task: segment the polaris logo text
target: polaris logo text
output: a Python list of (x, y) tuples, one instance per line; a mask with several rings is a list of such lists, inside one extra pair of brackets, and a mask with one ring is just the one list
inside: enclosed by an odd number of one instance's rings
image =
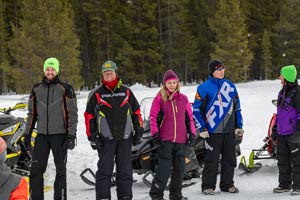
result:
[(115, 93), (111, 94), (103, 94), (102, 93), (101, 98), (105, 98), (106, 96), (106, 98), (111, 97), (122, 96), (126, 96), (126, 94), (124, 93)]

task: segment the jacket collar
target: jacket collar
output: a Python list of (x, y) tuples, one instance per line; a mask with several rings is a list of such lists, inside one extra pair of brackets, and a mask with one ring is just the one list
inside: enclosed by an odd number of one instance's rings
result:
[(112, 86), (108, 86), (108, 84), (107, 84), (108, 82), (106, 82), (102, 79), (101, 81), (103, 87), (104, 85), (104, 88), (106, 88), (112, 92), (113, 92), (118, 88), (120, 88), (122, 84), (122, 80), (121, 79), (117, 77), (116, 84), (115, 82)]
[(208, 77), (210, 81), (217, 85), (218, 87), (219, 88), (222, 84), (225, 78), (220, 79), (216, 78), (215, 79), (212, 75), (208, 75), (210, 76)]
[(54, 84), (58, 83), (59, 81), (59, 80), (58, 76), (55, 76), (53, 80), (49, 81), (44, 75), (42, 82), (47, 85)]

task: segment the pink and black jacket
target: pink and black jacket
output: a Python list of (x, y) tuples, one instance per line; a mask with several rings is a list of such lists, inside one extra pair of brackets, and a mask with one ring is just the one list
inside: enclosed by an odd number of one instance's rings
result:
[[(159, 133), (160, 139), (163, 141), (169, 141), (175, 143), (187, 143), (188, 134), (192, 134), (196, 136), (196, 131), (194, 125), (192, 111), (191, 106), (189, 102), (187, 97), (183, 94), (179, 92), (176, 92), (171, 100), (167, 100), (165, 103), (162, 99), (160, 93), (154, 98), (151, 108), (150, 113), (150, 122), (151, 134), (152, 136), (157, 133)], [(162, 121), (158, 119), (162, 117)]]

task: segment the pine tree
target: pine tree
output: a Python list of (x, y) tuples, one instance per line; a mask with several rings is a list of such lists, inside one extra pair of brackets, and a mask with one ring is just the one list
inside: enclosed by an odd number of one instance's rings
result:
[(0, 92), (7, 92), (7, 80), (6, 75), (8, 68), (8, 64), (7, 45), (7, 33), (5, 21), (5, 11), (6, 5), (5, 1), (1, 0), (0, 1), (0, 87)]
[[(279, 1), (252, 0), (246, 0), (241, 4), (243, 11), (246, 15), (246, 22), (248, 26), (248, 30), (250, 35), (248, 45), (251, 50), (254, 54), (253, 62), (250, 69), (251, 71), (250, 75), (252, 79), (257, 79), (266, 78), (265, 73), (264, 62), (265, 58), (263, 56), (263, 40), (264, 30), (269, 30), (268, 33), (271, 38), (274, 31), (273, 29), (274, 25), (279, 19), (279, 6), (278, 8)], [(272, 46), (271, 53), (274, 54), (274, 50), (276, 51), (273, 44)], [(273, 71), (278, 71), (275, 69), (270, 69)], [(272, 77), (268, 76), (268, 78), (274, 78), (272, 75)]]
[(73, 85), (77, 90), (82, 85), (82, 81), (80, 73), (80, 64), (78, 46), (79, 48), (79, 40), (74, 29), (73, 12), (68, 1), (58, 0), (24, 0), (22, 8), (22, 18), (20, 21), (20, 27), (13, 26), (13, 31), (14, 35), (9, 44), (10, 52), (15, 61), (14, 66), (13, 75), (15, 82), (17, 92), (28, 92), (33, 83), (39, 81), (43, 73), (43, 63), (46, 58), (51, 57), (56, 57), (60, 62), (60, 69), (59, 76)]
[(270, 36), (268, 31), (266, 29), (264, 32), (262, 44), (263, 60), (263, 67), (264, 71), (265, 79), (270, 79), (272, 76), (272, 63), (271, 44)]
[(210, 0), (200, 0), (196, 1), (190, 0), (185, 4), (185, 32), (191, 33), (190, 45), (195, 46), (191, 50), (191, 60), (192, 64), (191, 71), (191, 80), (205, 80), (208, 72), (207, 67), (207, 63), (209, 62), (210, 54), (212, 51), (211, 43), (214, 39), (212, 31), (211, 31), (207, 22), (208, 17), (213, 16), (216, 8), (215, 2)]
[(211, 29), (216, 35), (216, 42), (211, 42), (214, 50), (211, 56), (214, 59), (221, 59), (225, 64), (228, 77), (234, 81), (245, 81), (249, 79), (249, 67), (253, 59), (253, 55), (248, 46), (248, 33), (247, 28), (245, 22), (245, 16), (241, 9), (239, 0), (219, 0), (217, 8), (214, 17), (209, 19), (208, 22)]
[(13, 74), (12, 70), (14, 69), (11, 65), (11, 58), (9, 55), (8, 45), (7, 41), (11, 39), (12, 37), (12, 29), (11, 25), (13, 24), (17, 26), (19, 25), (18, 21), (20, 17), (20, 8), (23, 0), (14, 1), (10, 1), (0, 0), (0, 19), (0, 36), (1, 55), (0, 62), (0, 74), (1, 72), (0, 78), (1, 82), (0, 85), (3, 92), (5, 93), (14, 88), (14, 83), (12, 78)]
[(186, 8), (187, 7), (186, 2), (178, 0), (170, 1), (172, 0), (158, 0), (159, 29), (158, 27), (159, 33), (161, 63), (163, 70), (172, 69), (178, 73), (180, 80), (187, 81), (188, 77), (191, 77), (192, 70), (195, 65), (195, 55), (194, 53), (196, 46), (193, 42), (194, 36), (187, 30), (187, 26), (185, 25), (187, 13)]
[[(126, 30), (121, 33), (121, 37), (124, 38), (123, 45), (121, 49), (118, 53), (118, 60), (122, 66), (126, 67), (127, 72), (122, 70), (123, 75), (123, 79), (128, 81), (130, 85), (136, 81), (141, 83), (150, 85), (150, 82), (155, 79), (155, 75), (158, 70), (159, 72), (159, 67), (158, 63), (160, 58), (158, 50), (158, 32), (156, 24), (157, 20), (156, 16), (152, 14), (156, 12), (157, 5), (156, 1), (140, 0), (138, 1), (132, 1), (127, 5), (126, 10), (124, 14), (124, 19), (127, 15), (127, 19), (124, 23), (124, 29)], [(131, 48), (130, 52), (124, 54), (124, 52), (129, 50)], [(133, 66), (127, 66), (130, 62)], [(125, 74), (131, 73), (132, 74), (129, 76)]]
[[(85, 80), (87, 85), (91, 87), (95, 81), (99, 80), (101, 73), (101, 65), (107, 60), (112, 60), (116, 62), (115, 58), (116, 58), (120, 49), (123, 45), (123, 38), (121, 37), (121, 33), (124, 32), (124, 21), (126, 21), (126, 16), (124, 17), (124, 12), (126, 11), (127, 1), (126, 2), (114, 0), (88, 0), (83, 2), (83, 15), (86, 16), (85, 23), (86, 25), (84, 35), (85, 36), (80, 39), (84, 39), (88, 49), (88, 54), (87, 54), (89, 62), (88, 64), (89, 68), (87, 72), (88, 76)], [(119, 63), (116, 64), (120, 67)]]
[(80, 48), (79, 46), (80, 54), (80, 59), (82, 62), (82, 71), (81, 71), (85, 86), (91, 84), (90, 80), (92, 75), (91, 72), (91, 58), (90, 53), (91, 55), (88, 27), (88, 21), (87, 14), (84, 10), (84, 0), (71, 0), (71, 3), (74, 11), (75, 27), (76, 33), (77, 33), (80, 40)]
[(279, 5), (279, 19), (274, 27), (276, 31), (274, 37), (275, 44), (277, 49), (274, 56), (277, 68), (278, 73), (279, 68), (285, 65), (295, 64), (296, 66), (300, 66), (300, 60), (299, 56), (300, 52), (300, 26), (299, 28), (300, 21), (299, 17), (300, 11), (300, 2), (296, 0), (281, 0)]

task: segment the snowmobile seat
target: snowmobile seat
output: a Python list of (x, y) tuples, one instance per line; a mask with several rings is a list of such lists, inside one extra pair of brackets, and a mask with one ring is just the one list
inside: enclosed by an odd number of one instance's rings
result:
[(0, 115), (0, 130), (2, 130), (18, 122), (19, 120), (13, 116), (11, 115), (3, 114), (5, 115)]

